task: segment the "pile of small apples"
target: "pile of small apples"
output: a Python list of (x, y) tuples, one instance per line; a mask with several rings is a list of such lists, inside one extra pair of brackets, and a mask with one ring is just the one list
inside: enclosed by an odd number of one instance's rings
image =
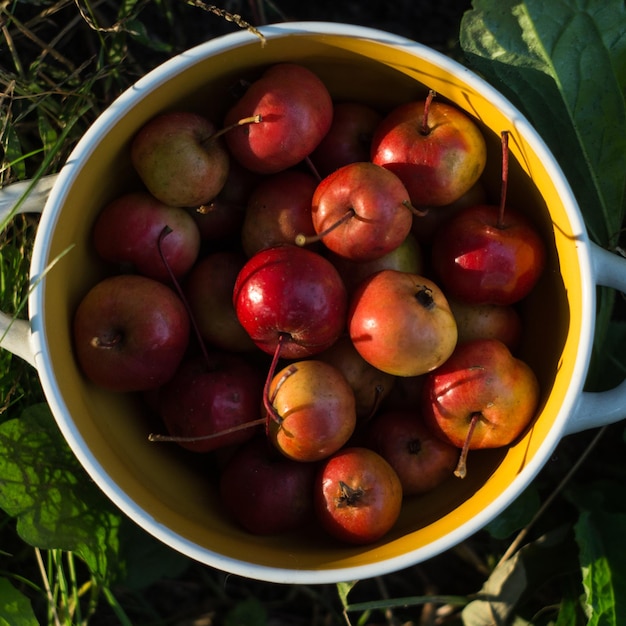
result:
[(331, 536), (350, 543), (370, 543), (382, 538), (396, 523), (403, 500), (444, 486), (451, 476), (465, 477), (467, 450), (510, 445), (536, 415), (540, 391), (532, 368), (515, 356), (524, 326), (516, 307), (534, 288), (546, 261), (543, 241), (527, 217), (507, 205), (508, 132), (502, 132), (502, 191), (498, 202), (488, 203), (481, 181), (487, 158), (484, 135), (471, 117), (433, 94), (383, 113), (361, 102), (335, 102), (318, 76), (299, 64), (279, 62), (245, 84), (219, 125), (194, 111), (167, 111), (148, 121), (130, 141), (131, 160), (143, 188), (119, 196), (101, 210), (93, 228), (93, 247), (112, 271), (85, 295), (74, 316), (74, 349), (85, 377), (111, 392), (140, 394), (148, 409), (158, 415), (163, 431), (145, 436), (215, 457), (215, 484), (226, 514), (250, 533), (274, 534), (296, 529), (314, 519)]

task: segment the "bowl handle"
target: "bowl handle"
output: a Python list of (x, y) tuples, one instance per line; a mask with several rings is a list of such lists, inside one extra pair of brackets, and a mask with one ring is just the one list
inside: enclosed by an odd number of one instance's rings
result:
[[(19, 213), (41, 213), (49, 193), (58, 175), (54, 174), (34, 181), (30, 180), (12, 184), (0, 190), (0, 228), (4, 226), (13, 216)], [(0, 347), (9, 351), (35, 366), (34, 353), (31, 344), (31, 331), (29, 321), (17, 319), (0, 311)]]
[[(626, 418), (626, 380), (614, 388), (606, 391), (598, 392), (583, 392), (571, 417), (566, 424), (565, 435), (576, 433), (581, 431), (614, 423)], [(626, 292), (626, 258), (614, 253), (610, 252), (591, 242), (591, 256), (595, 277), (597, 284), (618, 289), (622, 292)]]

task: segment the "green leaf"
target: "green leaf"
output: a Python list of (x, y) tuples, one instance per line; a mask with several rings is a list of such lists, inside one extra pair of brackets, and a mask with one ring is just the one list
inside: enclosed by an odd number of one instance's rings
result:
[(601, 245), (610, 245), (621, 228), (626, 208), (624, 197), (626, 181), (626, 113), (623, 91), (626, 86), (626, 8), (621, 0), (475, 0), (472, 9), (465, 14), (461, 24), (460, 42), (468, 62), (517, 106), (530, 120), (551, 149), (573, 188), (591, 236)]
[(357, 583), (359, 581), (349, 581), (347, 582), (340, 582), (336, 584), (338, 594), (342, 604), (344, 608), (348, 605), (348, 595), (349, 593)]
[(38, 626), (39, 624), (28, 598), (19, 591), (5, 578), (0, 578), (0, 626)]
[(582, 579), (585, 595), (585, 607), (588, 619), (588, 626), (619, 626), (626, 623), (626, 556), (622, 548), (624, 532), (626, 525), (626, 514), (618, 514), (601, 510), (583, 510), (575, 526), (576, 537), (579, 548), (579, 557), (582, 574)]
[(47, 404), (38, 404), (27, 409), (20, 418), (10, 420), (0, 425), (0, 507), (17, 519), (17, 532), (26, 543), (44, 549), (60, 549), (74, 552), (86, 562), (91, 572), (102, 581), (107, 578), (111, 562), (116, 562), (119, 546), (120, 513), (113, 511), (108, 501), (83, 470), (57, 428)]

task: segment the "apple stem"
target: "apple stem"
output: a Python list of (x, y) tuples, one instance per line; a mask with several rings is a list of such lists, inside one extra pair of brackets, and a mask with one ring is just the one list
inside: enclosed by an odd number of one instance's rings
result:
[(428, 123), (429, 117), (430, 108), (432, 101), (436, 95), (436, 93), (434, 90), (430, 89), (424, 103), (424, 110), (423, 114), (421, 130), (421, 134), (425, 136), (430, 133), (430, 128)]
[(160, 256), (167, 270), (171, 280), (188, 314), (192, 328), (197, 339), (203, 356), (210, 370), (212, 367), (207, 348), (192, 310), (179, 282), (173, 272), (170, 265), (165, 257), (163, 250), (162, 243), (166, 236), (173, 232), (170, 226), (165, 225), (159, 234), (157, 245)]
[[(289, 333), (279, 332), (277, 343), (269, 369), (264, 386), (263, 395), (263, 404), (267, 414), (266, 423), (266, 432), (269, 432), (269, 427), (270, 419), (273, 419), (279, 426), (282, 422), (282, 418), (273, 405), (276, 393), (270, 398), (269, 390), (275, 373), (282, 349), (283, 342), (290, 339)], [(283, 384), (285, 380), (281, 379), (277, 386)], [(284, 376), (285, 379), (289, 376)]]
[(208, 440), (237, 432), (256, 426), (263, 425), (265, 422), (265, 418), (259, 418), (259, 419), (246, 422), (210, 434), (184, 437), (185, 436), (166, 435), (154, 433), (150, 433), (147, 439), (151, 442), (165, 442), (190, 443)]
[(225, 127), (217, 131), (201, 142), (204, 146), (209, 142), (214, 140), (233, 129), (244, 125), (251, 124), (255, 124), (259, 123), (263, 121), (262, 115), (258, 114), (242, 118), (236, 122)]
[(426, 216), (429, 212), (428, 209), (418, 209), (409, 201), (411, 200), (407, 200), (402, 203), (402, 205), (410, 210), (415, 216), (422, 217)]
[(505, 225), (504, 220), (504, 216), (508, 184), (509, 154), (508, 143), (509, 131), (504, 130), (501, 134), (502, 158), (501, 189), (499, 211), (497, 228), (504, 228)]
[(104, 348), (106, 349), (115, 347), (121, 342), (122, 338), (122, 334), (118, 332), (115, 335), (107, 339), (97, 336), (95, 336), (92, 338), (90, 343), (92, 347), (99, 348)]
[(364, 420), (364, 422), (370, 421), (374, 416), (378, 410), (383, 397), (384, 386), (381, 384), (377, 384), (374, 388), (374, 400), (371, 408), (367, 416)]
[(480, 418), (482, 417), (480, 412), (474, 412), (471, 416), (468, 432), (463, 445), (457, 466), (454, 472), (455, 476), (462, 479), (467, 475), (467, 457), (471, 440), (476, 426)]
[(304, 160), (307, 166), (310, 170), (312, 174), (316, 179), (319, 183), (322, 179), (322, 177), (310, 157), (311, 156), (306, 156)]
[(349, 208), (344, 215), (340, 218), (332, 225), (316, 235), (308, 236), (303, 233), (298, 234), (295, 239), (295, 244), (302, 247), (308, 244), (315, 243), (323, 239), (324, 237), (356, 215), (356, 214), (353, 208)]

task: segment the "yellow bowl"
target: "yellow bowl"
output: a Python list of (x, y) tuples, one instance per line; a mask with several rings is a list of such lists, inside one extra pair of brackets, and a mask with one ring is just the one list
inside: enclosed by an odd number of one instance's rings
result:
[[(178, 551), (208, 565), (240, 575), (267, 581), (311, 584), (366, 578), (403, 568), (432, 557), (472, 535), (504, 509), (528, 485), (565, 434), (621, 418), (625, 412), (625, 386), (606, 394), (582, 394), (594, 332), (596, 283), (605, 282), (624, 289), (625, 264), (590, 243), (579, 210), (562, 173), (543, 141), (514, 107), (479, 77), (445, 56), (409, 40), (377, 30), (339, 24), (309, 22), (272, 25), (261, 29), (266, 39), (264, 47), (256, 36), (244, 31), (217, 38), (177, 56), (137, 82), (105, 111), (76, 147), (57, 179), (43, 211), (30, 277), (38, 283), (30, 299), (31, 349), (49, 404), (67, 441), (92, 478), (117, 506), (144, 529)], [(306, 531), (274, 537), (251, 536), (233, 525), (219, 508), (209, 476), (176, 448), (148, 442), (149, 428), (128, 396), (107, 393), (88, 383), (78, 369), (72, 350), (71, 320), (79, 300), (102, 274), (89, 240), (95, 216), (107, 201), (138, 183), (129, 161), (129, 140), (143, 123), (159, 112), (178, 107), (196, 109), (219, 121), (224, 115), (222, 93), (237, 80), (271, 64), (287, 60), (311, 67), (326, 83), (335, 98), (359, 100), (383, 109), (423, 95), (428, 87), (474, 116), (486, 134), (490, 164), (485, 180), (495, 193), (499, 189), (500, 131), (509, 129), (512, 159), (509, 197), (532, 213), (548, 246), (548, 269), (523, 310), (526, 334), (521, 356), (533, 366), (541, 382), (542, 396), (538, 419), (519, 442), (507, 449), (471, 453), (468, 479), (455, 479), (428, 495), (407, 500), (395, 529), (377, 544), (361, 547), (337, 545), (312, 525)], [(69, 249), (49, 273), (43, 276), (48, 264)], [(594, 405), (595, 415), (589, 420), (586, 408)]]

